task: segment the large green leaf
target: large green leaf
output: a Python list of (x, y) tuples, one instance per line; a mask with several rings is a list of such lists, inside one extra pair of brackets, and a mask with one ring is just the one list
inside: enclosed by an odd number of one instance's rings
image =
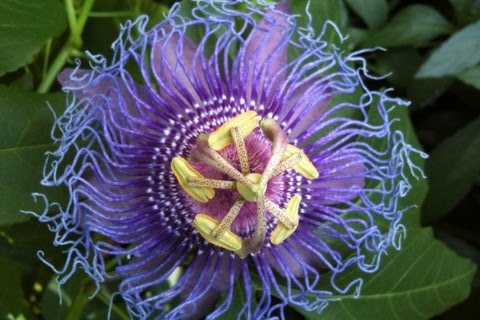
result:
[(352, 9), (357, 14), (365, 21), (370, 28), (374, 29), (379, 27), (383, 25), (387, 19), (388, 11), (388, 4), (386, 0), (345, 0)]
[(65, 11), (60, 1), (56, 0), (0, 0), (0, 75), (6, 72), (12, 71), (28, 63), (41, 47), (47, 40), (58, 35), (64, 31), (66, 27)]
[[(2, 131), (0, 138), (0, 225), (24, 221), (28, 219), (27, 215), (20, 214), (20, 209), (29, 210), (33, 208), (41, 209), (43, 204), (39, 202), (35, 207), (31, 192), (45, 192), (40, 186), (45, 152), (54, 146), (50, 137), (53, 120), (53, 116), (47, 105), (47, 100), (54, 106), (59, 107), (65, 104), (64, 96), (60, 94), (41, 95), (27, 92), (11, 87), (0, 86), (0, 127)], [(58, 199), (62, 191), (56, 190), (51, 195)]]
[[(293, 13), (298, 15), (298, 24), (305, 27), (309, 21), (309, 17), (306, 13), (307, 9), (312, 19), (311, 23), (317, 37), (325, 27), (325, 23), (329, 21), (333, 22), (339, 28), (341, 32), (345, 34), (348, 18), (346, 8), (342, 0), (326, 0), (318, 1), (299, 0), (295, 1), (291, 1)], [(327, 26), (324, 33), (323, 38), (328, 44), (335, 44), (338, 46), (342, 46), (341, 39), (338, 35), (336, 30), (331, 26)]]
[(427, 42), (443, 34), (449, 33), (453, 30), (453, 26), (439, 13), (433, 8), (428, 6), (415, 4), (407, 7), (403, 9), (395, 15), (385, 27), (371, 34), (371, 36), (365, 38), (364, 45), (371, 46), (376, 46), (391, 47), (417, 45)]
[(312, 22), (313, 26), (317, 32), (323, 28), (324, 23), (328, 20), (332, 21), (336, 24), (342, 29), (347, 26), (348, 15), (345, 6), (341, 0), (332, 0), (314, 1), (301, 0), (297, 1), (291, 1), (292, 5), (292, 12), (301, 14), (302, 15), (298, 18), (306, 23), (307, 19), (305, 12), (308, 3), (308, 10), (312, 16)]
[(445, 42), (437, 49), (433, 53), (421, 67), (415, 76), (418, 78), (436, 78), (459, 73), (464, 71), (480, 62), (480, 21), (478, 21), (457, 32)]
[(430, 190), (428, 194), (423, 208), (422, 217), (425, 222), (432, 222), (441, 218), (459, 202), (471, 188), (480, 173), (480, 117), (447, 139), (433, 150), (431, 157), (427, 162), (427, 173), (429, 177)]
[(21, 279), (24, 268), (23, 266), (13, 261), (0, 257), (0, 319), (8, 319), (9, 315), (14, 318), (22, 314), (29, 319), (33, 319), (33, 316), (29, 310), (29, 306), (22, 291), (22, 286)]
[[(435, 240), (430, 229), (410, 229), (400, 251), (392, 250), (382, 258), (380, 269), (375, 273), (363, 275), (364, 284), (360, 295), (357, 299), (352, 295), (336, 295), (332, 297), (341, 299), (337, 302), (333, 302), (320, 314), (313, 312), (308, 312), (300, 308), (296, 309), (310, 319), (335, 320), (340, 319), (344, 320), (396, 319), (428, 319), (446, 310), (467, 297), (470, 291), (470, 284), (476, 269), (476, 265), (469, 260), (458, 256), (439, 241)], [(353, 270), (344, 273), (336, 278), (336, 284), (344, 288), (353, 280), (363, 276), (357, 272)]]
[(45, 225), (41, 224), (34, 220), (9, 226), (5, 226), (0, 229), (0, 256), (13, 260), (20, 263), (28, 268), (32, 268), (41, 263), (37, 256), (37, 252), (40, 250), (48, 252), (48, 257), (50, 261), (57, 259), (64, 259), (62, 252), (58, 247), (54, 247), (53, 242), (54, 234)]

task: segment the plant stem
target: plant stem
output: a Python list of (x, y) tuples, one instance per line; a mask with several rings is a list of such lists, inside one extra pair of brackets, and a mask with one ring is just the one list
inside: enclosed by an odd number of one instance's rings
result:
[(121, 318), (121, 319), (126, 320), (130, 320), (130, 319), (129, 315), (124, 312), (121, 308), (113, 303), (111, 303), (111, 295), (104, 289), (100, 291), (97, 298), (108, 306), (112, 305), (111, 306), (111, 310)]
[(52, 39), (49, 39), (46, 44), (45, 47), (44, 57), (43, 61), (42, 72), (42, 79), (46, 77), (49, 60), (51, 48), (52, 43)]
[(82, 311), (88, 302), (89, 297), (92, 293), (93, 288), (93, 284), (91, 282), (83, 281), (79, 292), (73, 301), (65, 318), (67, 320), (77, 320), (81, 319), (82, 315)]
[(87, 19), (88, 21), (89, 14), (94, 4), (95, 0), (85, 0), (85, 2), (80, 13), (78, 20), (78, 33), (81, 35), (85, 26)]
[[(78, 32), (78, 28), (77, 30), (78, 23), (73, 2), (73, 0), (65, 0), (64, 2), (67, 15), (67, 18), (70, 30), (70, 34), (73, 35), (77, 35), (79, 38)], [(76, 41), (80, 41), (82, 39), (76, 39)]]
[(70, 51), (72, 48), (71, 42), (67, 42), (63, 47), (48, 70), (47, 74), (45, 76), (37, 89), (37, 93), (46, 93), (54, 82), (56, 77), (65, 64), (70, 55)]
[(54, 82), (56, 77), (64, 66), (71, 55), (71, 53), (80, 49), (82, 45), (82, 41), (81, 36), (90, 12), (93, 6), (95, 0), (85, 0), (84, 4), (77, 19), (74, 7), (72, 0), (65, 0), (65, 4), (70, 30), (70, 35), (47, 72), (45, 76), (37, 89), (37, 93), (44, 93), (48, 92)]

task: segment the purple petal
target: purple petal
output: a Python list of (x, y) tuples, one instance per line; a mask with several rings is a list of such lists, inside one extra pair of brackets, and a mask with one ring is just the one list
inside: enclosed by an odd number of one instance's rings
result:
[(354, 153), (350, 153), (328, 158), (328, 160), (321, 160), (313, 164), (319, 169), (320, 176), (318, 179), (314, 180), (310, 187), (324, 192), (317, 192), (322, 194), (320, 202), (324, 204), (332, 204), (346, 201), (358, 196), (359, 191), (364, 187), (365, 183), (366, 170), (364, 166), (362, 157)]
[[(242, 81), (245, 85), (246, 99), (254, 99), (257, 94), (254, 90), (260, 90), (264, 88), (268, 91), (267, 98), (270, 98), (274, 91), (280, 89), (282, 82), (287, 78), (287, 72), (286, 68), (288, 56), (287, 50), (288, 46), (289, 31), (290, 27), (287, 13), (290, 13), (290, 6), (287, 1), (281, 1), (276, 5), (274, 10), (267, 11), (264, 17), (254, 28), (246, 41), (246, 45), (239, 56), (241, 68), (244, 72)], [(253, 91), (249, 92), (250, 88)]]
[(158, 34), (166, 30), (162, 28), (157, 35), (157, 39), (153, 46), (152, 55), (152, 62), (153, 71), (159, 86), (161, 96), (171, 103), (181, 104), (181, 100), (188, 105), (202, 101), (202, 91), (208, 91), (208, 86), (202, 66), (204, 61), (203, 52), (198, 50), (198, 46), (185, 35), (177, 31), (167, 31), (165, 37)]
[(290, 94), (287, 95), (286, 99), (287, 103), (285, 105), (282, 113), (279, 117), (279, 122), (285, 122), (286, 128), (290, 128), (292, 130), (288, 137), (292, 140), (296, 139), (300, 134), (309, 132), (322, 117), (326, 110), (327, 106), (330, 101), (330, 97), (326, 91), (327, 86), (322, 78), (314, 77), (313, 79), (302, 81), (302, 83), (292, 89)]

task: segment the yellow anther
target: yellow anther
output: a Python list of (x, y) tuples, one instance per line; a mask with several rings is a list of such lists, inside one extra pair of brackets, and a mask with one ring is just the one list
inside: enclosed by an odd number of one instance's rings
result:
[(215, 193), (213, 189), (208, 187), (196, 187), (189, 185), (189, 178), (204, 178), (201, 174), (188, 163), (184, 158), (180, 157), (174, 157), (171, 162), (171, 167), (174, 174), (178, 182), (185, 192), (194, 199), (200, 202), (205, 203), (207, 202), (215, 196)]
[(293, 169), (298, 173), (306, 178), (311, 180), (315, 179), (319, 177), (319, 172), (311, 162), (305, 153), (300, 149), (290, 144), (288, 144), (282, 157), (282, 160), (286, 160), (291, 156), (296, 153), (300, 154), (302, 158), (300, 162), (293, 166)]
[(248, 111), (238, 115), (224, 123), (219, 128), (209, 135), (208, 140), (208, 145), (213, 149), (218, 151), (221, 150), (234, 142), (231, 132), (232, 128), (238, 128), (244, 138), (248, 136), (258, 125), (260, 118), (255, 111)]
[(301, 200), (302, 199), (300, 195), (294, 195), (289, 201), (286, 206), (285, 210), (285, 214), (291, 219), (296, 222), (295, 226), (293, 228), (289, 228), (280, 222), (277, 225), (273, 231), (270, 238), (272, 244), (277, 245), (281, 243), (291, 235), (295, 231), (298, 226), (299, 217), (298, 213)]
[(230, 230), (227, 230), (224, 234), (217, 238), (212, 235), (213, 230), (221, 223), (213, 218), (207, 215), (203, 214), (197, 214), (194, 219), (193, 224), (203, 238), (212, 244), (223, 248), (230, 251), (239, 251), (242, 247), (242, 239), (237, 235)]
[(236, 183), (236, 189), (245, 200), (255, 202), (259, 193), (264, 193), (265, 191), (266, 190), (262, 190), (262, 186), (259, 184), (263, 175), (256, 173), (251, 173), (247, 175), (246, 174), (246, 178), (252, 182), (253, 182), (253, 189), (250, 188), (239, 182)]

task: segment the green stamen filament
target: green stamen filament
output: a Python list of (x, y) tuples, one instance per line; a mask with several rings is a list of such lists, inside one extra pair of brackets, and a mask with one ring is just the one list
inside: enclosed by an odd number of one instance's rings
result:
[(281, 162), (280, 163), (275, 169), (273, 172), (272, 176), (277, 176), (283, 172), (294, 167), (296, 165), (302, 160), (302, 156), (300, 153), (296, 153), (291, 156), (285, 160)]
[(188, 180), (188, 185), (194, 187), (204, 187), (216, 189), (234, 189), (236, 185), (236, 183), (232, 181), (220, 180), (202, 178), (194, 177), (190, 177), (186, 180)]
[(243, 206), (245, 202), (244, 200), (237, 200), (234, 204), (230, 209), (226, 216), (225, 216), (217, 227), (212, 231), (212, 235), (213, 237), (218, 239), (219, 238), (225, 234), (225, 232), (229, 230), (233, 222), (239, 213)]
[(241, 168), (242, 174), (245, 175), (249, 174), (250, 172), (248, 157), (248, 156), (243, 136), (239, 128), (236, 127), (231, 129), (231, 134), (234, 141)]

